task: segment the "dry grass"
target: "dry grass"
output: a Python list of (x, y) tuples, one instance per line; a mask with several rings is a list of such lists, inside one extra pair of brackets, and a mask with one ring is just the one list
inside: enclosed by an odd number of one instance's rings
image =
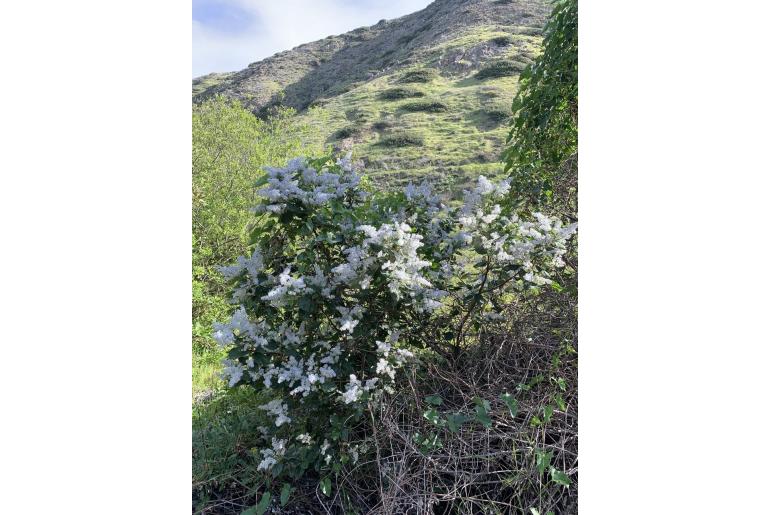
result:
[[(456, 356), (425, 363), (424, 369), (412, 371), (400, 389), (373, 408), (371, 422), (358, 429), (372, 449), (368, 460), (349, 467), (339, 475), (331, 498), (326, 498), (315, 487), (305, 493), (302, 513), (431, 514), (530, 514), (530, 507), (542, 513), (568, 514), (577, 513), (577, 352), (564, 350), (577, 347), (577, 322), (575, 301), (570, 295), (548, 293), (521, 305), (510, 306), (504, 324), (476, 336), (477, 343), (466, 348)], [(455, 433), (432, 424), (422, 414), (431, 408), (424, 397), (439, 394), (443, 400), (439, 412), (474, 415), (474, 396), (490, 401), (492, 425), (488, 428), (477, 422), (467, 422)], [(537, 469), (537, 452), (552, 452), (550, 464), (570, 478), (570, 487), (551, 482), (548, 468), (542, 476)], [(564, 409), (556, 407), (548, 424), (532, 425), (533, 417), (543, 418), (543, 406), (553, 405), (556, 393), (563, 399)], [(442, 446), (426, 452), (414, 438), (415, 434), (437, 434)], [(515, 419), (499, 397), (508, 391), (519, 401)], [(557, 385), (556, 378), (564, 379), (563, 388)], [(555, 366), (554, 356), (561, 357)]]

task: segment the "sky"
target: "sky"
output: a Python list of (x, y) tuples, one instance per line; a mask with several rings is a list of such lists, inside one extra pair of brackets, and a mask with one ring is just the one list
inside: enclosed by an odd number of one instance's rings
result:
[(192, 63), (192, 76), (197, 77), (209, 73), (241, 70), (249, 64), (295, 46), (352, 30), (359, 27), (376, 24), (379, 20), (396, 18), (423, 9), (433, 0), (193, 0), (192, 31), (193, 54)]

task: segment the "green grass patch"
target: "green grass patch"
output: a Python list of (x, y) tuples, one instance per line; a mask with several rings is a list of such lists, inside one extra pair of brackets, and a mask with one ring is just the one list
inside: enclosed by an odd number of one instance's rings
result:
[(406, 132), (385, 135), (378, 143), (378, 145), (386, 147), (397, 147), (418, 146), (422, 146), (424, 143), (424, 137), (418, 134)]
[(244, 507), (253, 503), (254, 492), (263, 485), (264, 477), (257, 469), (261, 459), (257, 449), (265, 447), (259, 427), (272, 423), (258, 407), (267, 401), (251, 388), (237, 388), (220, 393), (212, 399), (194, 406), (192, 412), (192, 496), (194, 513), (214, 513), (229, 507), (236, 513), (242, 511), (233, 506), (222, 505), (221, 500), (231, 503), (241, 501)]

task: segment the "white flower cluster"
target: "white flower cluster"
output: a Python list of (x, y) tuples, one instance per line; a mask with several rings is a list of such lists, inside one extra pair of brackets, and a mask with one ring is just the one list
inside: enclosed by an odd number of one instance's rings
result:
[(377, 347), (377, 354), (379, 358), (376, 367), (376, 373), (380, 375), (384, 375), (393, 380), (397, 369), (401, 367), (410, 359), (414, 358), (414, 354), (410, 351), (406, 349), (393, 349), (399, 337), (399, 331), (394, 331), (390, 333), (385, 341), (376, 341)]
[(305, 291), (306, 287), (303, 277), (295, 278), (292, 277), (290, 267), (286, 267), (277, 278), (270, 276), (266, 283), (276, 285), (261, 299), (269, 302), (272, 306), (279, 307), (285, 305), (290, 297), (300, 295)]
[(343, 173), (339, 174), (324, 169), (317, 171), (310, 166), (305, 159), (299, 158), (292, 159), (285, 168), (266, 167), (268, 186), (259, 190), (259, 194), (266, 198), (267, 202), (258, 206), (254, 211), (259, 212), (281, 213), (293, 202), (306, 206), (319, 206), (334, 200), (340, 200), (351, 194), (363, 198), (363, 192), (357, 188), (361, 178), (355, 171), (349, 156), (336, 161)]
[(372, 391), (375, 387), (378, 381), (378, 378), (373, 378), (366, 380), (364, 384), (359, 380), (355, 374), (351, 374), (349, 377), (349, 381), (346, 386), (345, 391), (342, 393), (341, 398), (345, 404), (350, 404), (357, 401), (362, 397), (364, 393)]
[(377, 228), (370, 225), (361, 225), (356, 228), (367, 237), (359, 245), (348, 248), (344, 251), (347, 255), (347, 262), (338, 266), (334, 269), (336, 283), (358, 283), (362, 289), (367, 289), (377, 268), (381, 269), (387, 279), (389, 291), (398, 299), (406, 295), (418, 301), (416, 305), (419, 311), (432, 311), (440, 305), (438, 301), (445, 292), (435, 289), (422, 270), (431, 264), (419, 257), (418, 249), (423, 246), (421, 235), (413, 233), (409, 224), (396, 222), (391, 224), (384, 224)]
[(242, 274), (245, 270), (248, 273), (252, 280), (256, 282), (258, 274), (264, 270), (264, 262), (262, 254), (259, 248), (256, 248), (251, 257), (247, 258), (243, 256), (239, 256), (235, 264), (230, 266), (219, 267), (219, 271), (226, 279), (231, 280)]
[(282, 403), (280, 399), (275, 399), (264, 405), (260, 406), (260, 409), (267, 411), (276, 417), (275, 424), (278, 427), (285, 423), (290, 423), (291, 419), (287, 415), (288, 411), (288, 407), (286, 403)]
[(279, 458), (280, 458), (285, 454), (287, 441), (284, 439), (278, 439), (274, 437), (272, 439), (272, 448), (260, 450), (263, 458), (257, 468), (258, 471), (264, 470), (266, 471), (270, 469), (273, 465), (277, 464)]

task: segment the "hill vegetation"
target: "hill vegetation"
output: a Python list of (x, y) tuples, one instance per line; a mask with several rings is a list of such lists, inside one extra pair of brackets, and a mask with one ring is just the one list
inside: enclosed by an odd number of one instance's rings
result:
[[(577, 205), (577, 0), (557, 0), (547, 24), (545, 4), (500, 0), (439, 0), (419, 13), (299, 47), (235, 73), (206, 76), (194, 82), (193, 135), (193, 512), (232, 514), (299, 513), (521, 513), (541, 515), (577, 513)], [(313, 67), (303, 69), (307, 56), (328, 44), (337, 49)], [(360, 52), (381, 67), (362, 80), (356, 59)], [(523, 37), (533, 46), (527, 64), (519, 53)], [(272, 69), (274, 96), (259, 95)], [(351, 71), (330, 79), (345, 64)], [(317, 84), (302, 83), (309, 74)]]
[[(499, 176), (499, 159), (508, 132), (501, 112), (510, 113), (510, 105), (518, 87), (518, 75), (540, 52), (543, 28), (549, 8), (545, 0), (518, 0), (507, 2), (488, 0), (437, 0), (422, 11), (300, 46), (255, 63), (238, 72), (208, 75), (194, 80), (193, 100), (198, 103), (219, 93), (238, 100), (250, 110), (262, 116), (270, 106), (284, 106), (296, 109), (302, 122), (315, 129), (309, 144), (350, 150), (365, 161), (369, 177), (379, 185), (400, 186), (429, 177), (457, 195), (480, 174)], [(394, 134), (408, 133), (421, 141), (420, 145), (393, 146)], [(413, 102), (419, 97), (430, 99), (431, 105)]]

